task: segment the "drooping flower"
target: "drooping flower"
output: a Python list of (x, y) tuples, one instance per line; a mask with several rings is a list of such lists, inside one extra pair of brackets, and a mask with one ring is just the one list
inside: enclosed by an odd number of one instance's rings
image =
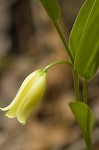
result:
[(9, 118), (13, 118), (17, 117), (18, 121), (23, 124), (25, 124), (28, 118), (32, 112), (38, 104), (42, 97), (45, 91), (46, 85), (46, 73), (41, 70), (36, 70), (36, 71), (30, 74), (23, 82), (17, 94), (14, 99), (10, 105), (4, 108), (0, 108), (3, 111), (7, 111), (5, 115)]

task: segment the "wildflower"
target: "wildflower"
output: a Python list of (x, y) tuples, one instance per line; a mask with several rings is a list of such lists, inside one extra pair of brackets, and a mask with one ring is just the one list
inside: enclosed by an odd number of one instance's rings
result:
[(36, 70), (36, 71), (32, 73), (25, 79), (20, 88), (16, 96), (10, 105), (4, 108), (0, 108), (3, 111), (7, 111), (7, 113), (5, 115), (9, 118), (13, 118), (17, 117), (18, 121), (23, 124), (25, 124), (28, 118), (32, 112), (38, 104), (43, 95), (45, 91), (46, 85), (46, 73), (41, 70)]

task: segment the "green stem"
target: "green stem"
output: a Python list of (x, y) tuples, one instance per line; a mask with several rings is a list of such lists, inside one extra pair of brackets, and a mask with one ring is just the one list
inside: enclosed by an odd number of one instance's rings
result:
[(42, 70), (45, 72), (47, 72), (48, 69), (56, 65), (61, 64), (67, 64), (71, 66), (73, 65), (67, 61), (56, 61), (52, 63), (47, 66)]
[[(83, 102), (87, 104), (87, 100), (88, 90), (88, 84), (87, 80), (84, 79), (83, 82)], [(85, 139), (87, 150), (92, 150), (92, 140), (91, 139), (87, 139), (85, 136)], [(90, 118), (89, 117), (89, 119), (90, 119)]]
[(77, 71), (74, 70), (73, 72), (74, 76), (74, 88), (76, 97), (76, 101), (80, 101), (80, 95), (79, 82), (79, 77)]
[(83, 99), (84, 103), (88, 104), (87, 103), (87, 99), (88, 91), (88, 87), (87, 80), (84, 80), (83, 83)]
[(67, 52), (69, 56), (72, 63), (74, 62), (73, 58), (67, 44), (64, 36), (58, 24), (58, 22), (53, 22), (54, 25), (62, 41)]
[(85, 139), (86, 146), (86, 150), (92, 150), (93, 149), (92, 146), (92, 142), (89, 142), (87, 138), (87, 141), (85, 137), (84, 139)]

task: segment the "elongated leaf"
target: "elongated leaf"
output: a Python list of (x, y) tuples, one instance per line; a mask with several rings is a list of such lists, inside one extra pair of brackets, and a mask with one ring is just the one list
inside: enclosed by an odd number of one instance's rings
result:
[(73, 56), (74, 58), (77, 51), (77, 48), (83, 33), (86, 26), (88, 22), (88, 21), (91, 11), (92, 8), (95, 0), (86, 0), (82, 7), (81, 8), (76, 19), (71, 32), (70, 34), (69, 41), (69, 45), (71, 52)]
[(78, 47), (78, 49), (75, 60), (75, 67), (78, 71), (80, 75), (84, 78), (88, 80), (89, 79), (93, 77), (98, 68), (99, 64), (99, 0), (94, 0), (94, 4), (90, 15), (89, 20), (84, 31), (79, 44)]
[(40, 0), (43, 6), (48, 14), (52, 21), (57, 21), (59, 19), (61, 12), (60, 14), (60, 9), (59, 5), (58, 0)]
[(69, 105), (73, 113), (77, 120), (77, 122), (78, 122), (85, 140), (87, 148), (87, 150), (92, 150), (92, 133), (94, 121), (94, 117), (92, 112), (90, 108), (88, 107), (89, 106), (81, 102), (71, 102)]
[(86, 0), (78, 16), (71, 33), (70, 38), (70, 49), (72, 53), (75, 58), (75, 69), (77, 70), (81, 77), (82, 77), (88, 80), (93, 77), (98, 68), (99, 64), (99, 0)]

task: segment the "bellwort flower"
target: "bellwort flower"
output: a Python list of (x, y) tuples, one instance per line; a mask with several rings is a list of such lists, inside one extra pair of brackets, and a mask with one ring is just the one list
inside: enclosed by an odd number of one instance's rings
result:
[(35, 71), (28, 76), (23, 82), (17, 94), (11, 104), (4, 108), (0, 108), (3, 111), (7, 111), (7, 113), (5, 115), (9, 118), (13, 118), (17, 117), (18, 121), (23, 124), (25, 124), (28, 118), (32, 112), (38, 104), (43, 95), (45, 91), (46, 85), (46, 73), (44, 71), (40, 70), (37, 70)]

